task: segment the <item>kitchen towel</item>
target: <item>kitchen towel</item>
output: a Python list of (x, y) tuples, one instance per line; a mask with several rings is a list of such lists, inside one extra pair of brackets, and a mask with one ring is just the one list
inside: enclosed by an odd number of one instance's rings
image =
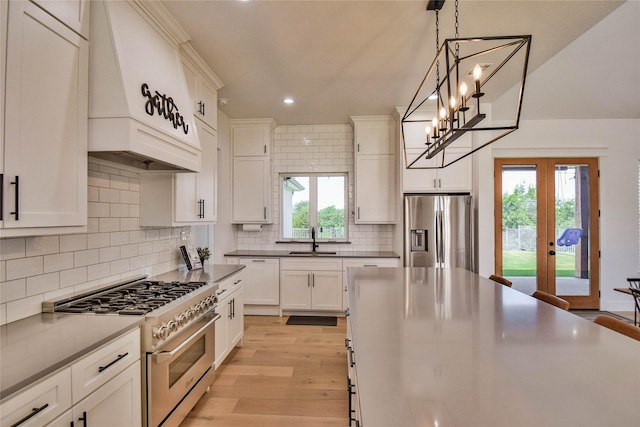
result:
[(242, 226), (242, 230), (245, 231), (261, 231), (262, 227), (262, 225), (260, 224), (243, 224)]

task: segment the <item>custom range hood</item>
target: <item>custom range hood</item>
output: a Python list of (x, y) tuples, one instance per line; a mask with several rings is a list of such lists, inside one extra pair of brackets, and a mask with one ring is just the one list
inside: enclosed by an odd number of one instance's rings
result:
[(199, 172), (201, 163), (200, 154), (201, 150), (195, 123), (192, 106), (180, 59), (177, 42), (173, 42), (171, 36), (151, 22), (141, 2), (125, 1), (91, 1), (91, 10), (89, 101), (89, 155), (98, 158), (146, 170), (156, 170), (186, 172)]

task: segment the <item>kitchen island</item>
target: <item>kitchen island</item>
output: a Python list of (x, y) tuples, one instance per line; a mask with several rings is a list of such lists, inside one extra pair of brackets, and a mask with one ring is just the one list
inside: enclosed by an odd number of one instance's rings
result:
[(347, 273), (348, 301), (348, 345), (350, 349), (350, 381), (353, 385), (352, 415), (363, 427), (456, 426), (490, 426), (627, 427), (640, 425), (640, 406), (636, 400), (640, 384), (640, 343), (589, 321), (462, 269), (404, 268), (348, 268)]

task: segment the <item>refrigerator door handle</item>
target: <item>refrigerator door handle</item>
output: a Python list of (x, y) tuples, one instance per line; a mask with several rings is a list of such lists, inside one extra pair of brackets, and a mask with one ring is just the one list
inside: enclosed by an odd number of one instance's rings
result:
[(444, 224), (443, 211), (441, 210), (438, 212), (439, 222), (440, 245), (439, 248), (440, 252), (439, 257), (439, 262), (443, 264), (443, 267), (445, 262), (444, 237)]
[(440, 233), (440, 223), (441, 219), (440, 216), (440, 212), (438, 209), (435, 216), (435, 249), (435, 267), (439, 267), (440, 262), (441, 245), (442, 245)]

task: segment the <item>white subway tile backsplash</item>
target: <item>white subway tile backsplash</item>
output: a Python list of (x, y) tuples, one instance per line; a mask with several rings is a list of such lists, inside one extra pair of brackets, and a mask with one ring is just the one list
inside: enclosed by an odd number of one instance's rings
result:
[(111, 173), (110, 178), (110, 187), (114, 189), (125, 190), (129, 190), (130, 186), (129, 181), (129, 177), (126, 177)]
[(56, 272), (58, 271), (70, 269), (74, 267), (74, 257), (72, 252), (66, 252), (62, 253), (44, 256), (44, 273)]
[(99, 232), (104, 233), (111, 232), (120, 231), (120, 218), (99, 218)]
[(120, 218), (120, 230), (125, 231), (133, 231), (139, 229), (139, 218), (135, 217), (137, 218)]
[(99, 194), (99, 198), (100, 202), (109, 203), (120, 203), (120, 190), (116, 189), (108, 188), (100, 188)]
[(26, 238), (13, 238), (11, 239), (3, 239), (0, 243), (0, 260), (6, 260), (20, 258), (24, 257), (26, 254)]
[(50, 273), (41, 275), (27, 278), (26, 280), (27, 296), (32, 296), (45, 293), (54, 290), (59, 289), (59, 273), (58, 271)]
[(13, 301), (6, 303), (6, 321), (7, 323), (40, 313), (42, 309), (42, 303), (44, 299), (43, 294), (36, 295)]
[(119, 232), (114, 232), (109, 234), (110, 240), (110, 245), (112, 246), (116, 246), (128, 244), (130, 243), (130, 236), (129, 232), (123, 231)]
[(9, 260), (6, 261), (6, 276), (7, 280), (11, 280), (43, 274), (43, 257), (39, 256), (31, 257)]
[(89, 250), (74, 252), (74, 267), (80, 267), (95, 264), (97, 264), (99, 261), (100, 254), (98, 249), (89, 249)]
[(50, 254), (59, 252), (60, 248), (59, 241), (59, 236), (42, 236), (38, 237), (30, 237), (26, 238), (26, 256), (29, 257)]
[(134, 204), (139, 204), (139, 192), (137, 191), (126, 191), (122, 190), (118, 193), (120, 193), (119, 197), (121, 203)]
[(10, 281), (5, 281), (0, 284), (0, 303), (5, 303), (26, 297), (26, 279), (24, 278)]
[(99, 262), (102, 263), (108, 262), (116, 260), (120, 258), (120, 246), (112, 246), (108, 247), (99, 249)]
[(111, 203), (109, 206), (109, 211), (108, 216), (113, 217), (121, 218), (122, 217), (128, 217), (130, 216), (130, 212), (129, 205), (127, 204), (121, 204)]
[(91, 218), (109, 217), (110, 209), (110, 204), (105, 202), (89, 202), (87, 207), (88, 209), (88, 217)]
[(87, 234), (78, 234), (76, 235), (66, 235), (60, 236), (60, 252), (67, 252), (87, 249)]
[(78, 268), (74, 268), (67, 270), (60, 271), (60, 287), (63, 288), (76, 285), (88, 281), (87, 271), (88, 267), (80, 267)]
[(110, 262), (106, 262), (99, 264), (94, 264), (87, 267), (87, 280), (92, 281), (102, 279), (107, 277), (111, 275)]
[(110, 245), (110, 233), (92, 233), (87, 235), (87, 249), (94, 249), (99, 248), (106, 247)]

